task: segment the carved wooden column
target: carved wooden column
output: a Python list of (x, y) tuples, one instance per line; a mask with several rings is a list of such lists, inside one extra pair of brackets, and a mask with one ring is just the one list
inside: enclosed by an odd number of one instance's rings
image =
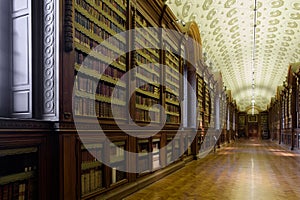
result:
[(43, 53), (42, 58), (42, 89), (41, 87), (42, 93), (43, 105), (41, 113), (41, 118), (51, 120), (58, 120), (58, 68), (59, 70), (58, 58), (59, 52), (58, 45), (59, 47), (58, 34), (59, 29), (58, 24), (58, 19), (57, 14), (59, 11), (58, 5), (59, 1), (53, 0), (44, 0), (42, 5), (43, 9), (43, 15), (42, 48)]

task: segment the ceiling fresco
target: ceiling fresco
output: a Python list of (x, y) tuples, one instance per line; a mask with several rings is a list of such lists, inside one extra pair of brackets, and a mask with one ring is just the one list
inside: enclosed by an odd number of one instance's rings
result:
[(223, 81), (227, 89), (231, 90), (232, 95), (238, 105), (240, 110), (247, 110), (251, 105), (252, 98), (254, 97), (255, 103), (255, 107), (259, 110), (265, 110), (270, 102), (271, 98), (275, 96), (277, 86), (282, 84), (286, 77), (289, 64), (300, 61), (300, 0), (266, 0), (262, 1), (248, 0), (167, 0), (166, 2), (179, 20), (183, 22), (196, 21), (199, 27), (203, 45), (203, 51), (207, 59), (208, 66), (212, 66), (213, 70), (222, 72)]

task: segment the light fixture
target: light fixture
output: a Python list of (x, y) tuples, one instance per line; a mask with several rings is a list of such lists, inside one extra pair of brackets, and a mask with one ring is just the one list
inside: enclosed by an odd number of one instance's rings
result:
[(257, 0), (254, 0), (254, 15), (253, 32), (253, 41), (252, 58), (252, 97), (251, 101), (252, 111), (252, 115), (254, 115), (255, 101), (255, 63), (256, 45), (256, 36), (257, 18)]

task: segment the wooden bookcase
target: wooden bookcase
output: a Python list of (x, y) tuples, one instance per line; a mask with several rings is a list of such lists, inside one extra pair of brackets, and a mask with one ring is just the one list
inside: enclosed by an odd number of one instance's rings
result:
[(1, 179), (0, 184), (0, 195), (2, 199), (38, 199), (37, 193), (38, 185), (38, 148), (34, 146), (32, 147), (21, 148), (11, 149), (6, 149), (0, 150), (0, 163), (2, 163), (0, 166), (0, 175)]
[[(52, 137), (49, 124), (42, 122), (37, 122), (29, 120), (22, 121), (5, 119), (1, 119), (0, 122), (1, 127), (0, 132), (0, 199), (22, 199), (26, 200), (49, 199), (58, 199), (58, 188), (56, 187), (56, 183), (58, 175), (58, 159), (49, 152), (57, 153), (57, 141), (56, 137)], [(54, 174), (49, 173), (50, 171)]]
[(197, 76), (197, 100), (199, 113), (198, 115), (198, 119), (199, 125), (198, 123), (199, 128), (203, 128), (204, 126), (204, 110), (205, 112), (204, 105), (204, 81), (202, 77), (198, 75)]
[(167, 35), (164, 42), (165, 48), (164, 55), (165, 61), (164, 59), (165, 75), (165, 84), (166, 88), (165, 92), (166, 100), (165, 99), (166, 105), (166, 110), (167, 118), (166, 122), (172, 124), (180, 124), (181, 120), (180, 111), (180, 104), (179, 100), (180, 96), (180, 62), (179, 53), (178, 48), (179, 50), (178, 44), (176, 44), (176, 39), (171, 38)]
[(138, 155), (137, 162), (138, 171), (141, 172), (137, 175), (140, 176), (146, 173), (149, 173), (151, 169), (151, 160), (149, 152), (151, 152), (150, 145), (150, 140), (148, 139), (138, 139), (137, 142), (137, 151)]
[(135, 94), (136, 98), (135, 111), (135, 120), (138, 122), (145, 122), (147, 123), (151, 121), (158, 123), (160, 122), (160, 110), (152, 108), (150, 111), (150, 109), (153, 105), (161, 103), (161, 91), (160, 87), (161, 71), (159, 64), (159, 50), (157, 49), (144, 48), (144, 47), (151, 46), (158, 47), (160, 42), (159, 34), (157, 30), (148, 28), (149, 27), (155, 27), (158, 25), (145, 15), (144, 11), (136, 8), (135, 14), (134, 27), (136, 32), (134, 36), (135, 45), (137, 50), (134, 53), (135, 62), (134, 66), (136, 69), (136, 87)]
[[(75, 82), (75, 92), (74, 105), (75, 115), (84, 116), (96, 116), (100, 118), (112, 118), (111, 105), (112, 101), (118, 109), (118, 118), (125, 119), (127, 118), (125, 111), (126, 83), (119, 80), (126, 71), (126, 56), (123, 55), (126, 47), (126, 38), (121, 36), (115, 38), (106, 43), (102, 42), (117, 34), (126, 30), (126, 13), (127, 1), (111, 1), (89, 0), (76, 0), (74, 6), (75, 18), (74, 22), (75, 32), (74, 42), (75, 50), (75, 57), (74, 74), (76, 75)], [(96, 92), (95, 97), (91, 96)], [(113, 93), (113, 89), (118, 91)], [(101, 75), (100, 80), (97, 77)], [(110, 98), (114, 98), (113, 102)], [(121, 54), (121, 56), (116, 56)]]
[(268, 113), (266, 112), (261, 112), (260, 115), (260, 127), (261, 135), (262, 139), (269, 139), (269, 132)]

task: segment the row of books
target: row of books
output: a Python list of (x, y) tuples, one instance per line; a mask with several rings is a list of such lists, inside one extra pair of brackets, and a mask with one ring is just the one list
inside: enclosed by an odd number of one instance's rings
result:
[(172, 93), (168, 92), (166, 92), (166, 98), (170, 100), (178, 102), (179, 100), (178, 101), (178, 96)]
[(110, 148), (110, 156), (113, 157), (124, 157), (125, 149), (124, 151), (125, 147), (125, 142), (121, 145), (111, 145)]
[[(84, 116), (89, 116), (106, 117), (110, 118), (113, 117), (113, 116), (111, 108), (111, 104), (109, 103), (97, 101), (95, 101), (91, 99), (76, 96), (74, 99), (74, 109), (75, 115)], [(126, 118), (126, 114), (124, 106), (114, 105), (118, 111), (118, 116), (114, 116), (114, 117), (119, 118)]]
[[(75, 30), (75, 42), (76, 42), (82, 45), (87, 48), (99, 53), (99, 58), (100, 60), (102, 55), (109, 58), (113, 59), (117, 59), (116, 62), (120, 56), (119, 57), (119, 53), (118, 53), (112, 49), (103, 45), (99, 45), (99, 43), (77, 30)], [(104, 59), (104, 57), (101, 58)]]
[(180, 67), (178, 66), (175, 68), (169, 67), (167, 68), (167, 72), (174, 75), (175, 73), (177, 77), (178, 75), (176, 74), (179, 74), (178, 68)]
[(158, 74), (154, 73), (149, 71), (149, 69), (145, 69), (144, 67), (137, 67), (136, 70), (136, 72), (144, 76), (147, 80), (152, 81), (152, 82), (158, 84), (156, 83), (161, 83), (159, 82), (159, 78)]
[(112, 4), (116, 8), (120, 11), (123, 16), (121, 16), (110, 7), (112, 6), (104, 3), (102, 5), (102, 10), (110, 16), (120, 24), (125, 27), (126, 24), (125, 19), (126, 15), (126, 11), (114, 1)]
[(97, 8), (97, 9), (92, 6), (89, 4), (84, 0), (76, 0), (76, 4), (85, 10), (93, 17), (97, 20), (104, 23), (113, 30), (118, 33), (118, 32), (122, 32), (122, 30), (107, 18), (107, 16), (103, 13), (105, 13), (111, 18), (124, 28), (125, 28), (125, 20), (118, 14), (114, 11), (107, 5), (104, 3), (102, 3), (102, 6)]
[[(146, 66), (141, 67), (141, 66), (136, 67), (136, 72), (142, 75), (148, 79), (149, 81), (153, 81), (155, 83), (159, 83), (159, 72), (156, 72), (160, 70), (159, 69), (154, 63), (150, 63)], [(157, 73), (152, 73), (155, 72)]]
[(77, 75), (77, 77), (75, 83), (75, 88), (79, 90), (80, 91), (82, 91), (93, 94), (98, 94), (102, 96), (109, 97), (113, 97), (118, 99), (125, 100), (126, 94), (126, 92), (124, 88), (117, 86), (108, 85), (108, 84), (101, 81), (97, 82), (97, 80), (96, 79), (85, 76), (83, 76)]
[(175, 63), (169, 59), (166, 59), (166, 64), (170, 67), (178, 70), (179, 68), (179, 63)]
[(169, 39), (168, 37), (165, 43), (165, 50), (169, 52), (173, 58), (174, 60), (178, 60), (177, 53), (178, 55), (178, 48), (174, 42), (176, 41), (171, 41), (170, 37)]
[(102, 180), (102, 171), (100, 167), (96, 167), (98, 168), (93, 168), (88, 170), (84, 170), (81, 174), (81, 194), (83, 195), (94, 191), (103, 187)]
[(14, 182), (3, 185), (0, 185), (0, 199), (3, 200), (29, 200), (36, 199), (35, 194), (32, 194), (35, 192), (34, 189), (33, 181), (30, 179), (29, 180), (21, 181)]
[[(150, 56), (152, 60), (150, 60), (146, 58), (142, 55), (138, 53), (139, 51), (138, 49), (136, 56), (136, 60), (140, 63), (144, 64), (148, 64), (152, 63), (154, 64), (158, 63), (159, 59), (158, 61), (158, 57), (154, 56), (156, 55), (150, 54), (150, 51), (147, 52), (149, 52), (148, 56)], [(152, 61), (153, 60), (155, 61)]]
[[(118, 79), (122, 77), (124, 73), (124, 72), (119, 69), (116, 69), (113, 65), (109, 65), (105, 62), (95, 58), (91, 57), (91, 56), (86, 59), (86, 54), (76, 50), (75, 53), (75, 62), (80, 65), (83, 64), (83, 66), (89, 69), (94, 70), (100, 74), (104, 74), (112, 77)], [(126, 57), (124, 56), (120, 56), (116, 61), (120, 63), (125, 63), (126, 61)]]
[(159, 94), (159, 89), (158, 87), (148, 83), (146, 81), (139, 79), (137, 79), (136, 82), (136, 87), (142, 90), (153, 93), (154, 94)]
[(137, 42), (136, 44), (137, 52), (137, 53), (144, 54), (149, 58), (145, 58), (149, 60), (149, 62), (158, 63), (159, 61), (157, 49), (156, 50), (148, 48), (143, 47), (143, 45), (141, 45), (141, 44)]
[[(105, 28), (101, 27), (88, 19), (88, 18), (81, 14), (80, 12), (76, 11), (75, 14), (75, 22), (76, 22), (89, 32), (96, 35), (96, 39), (98, 36), (101, 43), (101, 40), (106, 40), (111, 44), (117, 47), (122, 50), (125, 50), (125, 44), (116, 37), (112, 37), (111, 38), (112, 34), (108, 32)], [(110, 38), (109, 39), (109, 40), (106, 39)]]
[(157, 104), (159, 104), (159, 100), (158, 99), (154, 99), (142, 96), (137, 94), (136, 97), (136, 104), (138, 104), (147, 106), (151, 106)]
[(179, 59), (177, 53), (178, 51), (173, 48), (168, 46), (168, 43), (164, 43), (166, 44), (165, 49), (166, 55), (167, 53), (167, 58), (170, 58), (172, 62), (177, 63), (179, 63)]
[(143, 21), (148, 23), (141, 24), (144, 22), (141, 22), (137, 17), (137, 20), (136, 27), (139, 32), (139, 36), (140, 35), (146, 36), (145, 37), (155, 41), (159, 41), (157, 40), (159, 39), (157, 29), (152, 29), (153, 26), (145, 20)]
[(95, 108), (95, 101), (91, 99), (84, 98), (78, 97), (76, 96), (74, 99), (74, 109), (75, 115), (88, 116), (94, 116), (96, 115)]
[[(126, 15), (126, 10), (123, 8), (124, 7), (126, 7), (127, 3), (127, 0), (121, 0), (117, 1), (119, 2), (122, 4), (120, 5), (119, 3), (118, 4), (116, 0), (109, 0), (109, 3), (114, 7), (120, 12), (125, 15)], [(121, 5), (124, 5), (123, 6), (122, 8), (122, 6)]]
[[(136, 24), (137, 28), (149, 27), (153, 27), (154, 26), (150, 24), (152, 23), (149, 23), (143, 15), (144, 14), (142, 14), (138, 11), (137, 10), (136, 19), (139, 23)], [(145, 30), (142, 30), (143, 35), (146, 35), (147, 37), (151, 37), (155, 39), (159, 38), (158, 37), (158, 32), (153, 30), (149, 30), (149, 29), (147, 30), (151, 32), (150, 33)], [(139, 24), (140, 22), (141, 24), (141, 25)]]
[(147, 111), (147, 110), (136, 109), (135, 116), (136, 120), (138, 121), (151, 122), (149, 121), (159, 122), (160, 118), (160, 112)]
[[(141, 42), (144, 47), (148, 47), (159, 48), (158, 37), (152, 36), (154, 35), (149, 35), (148, 31), (151, 31), (149, 30), (145, 30), (145, 28), (143, 27), (137, 27), (135, 37), (137, 39), (136, 43), (140, 43)], [(158, 33), (152, 33), (155, 35)]]
[(178, 116), (167, 114), (166, 121), (168, 123), (174, 123), (179, 124), (180, 122), (180, 116)]
[(166, 88), (167, 88), (172, 91), (177, 92), (179, 91), (179, 85), (168, 83), (170, 82), (166, 82)]
[(167, 79), (172, 82), (178, 86), (179, 86), (179, 79), (174, 77), (174, 76), (171, 75), (167, 73), (166, 76)]
[(180, 111), (180, 107), (178, 106), (173, 105), (169, 104), (166, 104), (166, 111), (175, 113), (179, 113)]
[[(158, 61), (159, 49), (153, 48), (145, 48), (145, 45), (140, 44), (142, 43), (136, 42), (135, 45), (135, 49), (138, 50), (139, 53), (142, 52), (140, 53), (145, 54), (150, 57), (150, 59)], [(143, 40), (146, 40), (146, 38), (143, 38)]]

